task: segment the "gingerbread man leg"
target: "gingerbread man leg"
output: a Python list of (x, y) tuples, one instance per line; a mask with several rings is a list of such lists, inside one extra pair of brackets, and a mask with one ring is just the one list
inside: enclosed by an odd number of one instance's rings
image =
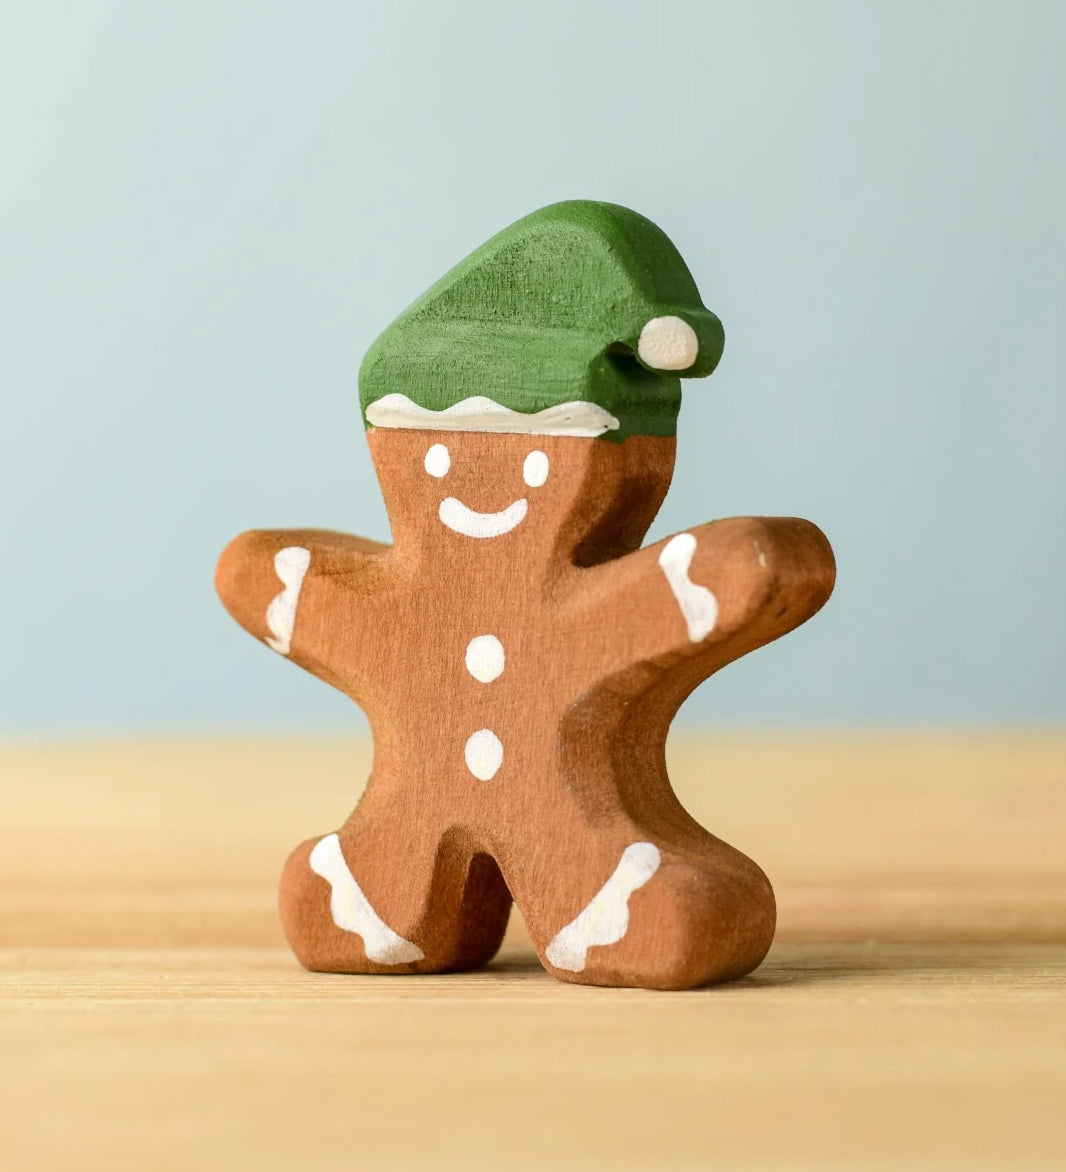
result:
[(586, 984), (682, 989), (743, 975), (759, 965), (772, 941), (775, 923), (775, 900), (768, 879), (752, 861), (686, 819), (686, 826), (659, 827), (652, 833), (623, 817), (596, 829), (576, 818), (570, 835), (554, 810), (552, 839), (514, 843), (513, 862), (503, 869), (543, 963), (559, 978)]
[(421, 831), (417, 823), (404, 825), (389, 817), (378, 818), (358, 810), (341, 831), (302, 843), (291, 855), (283, 872), (280, 893), (281, 918), (289, 942), (301, 962), (311, 970), (353, 973), (441, 972), (477, 968), (491, 959), (500, 945), (510, 912), (511, 896), (493, 859), (451, 836)]

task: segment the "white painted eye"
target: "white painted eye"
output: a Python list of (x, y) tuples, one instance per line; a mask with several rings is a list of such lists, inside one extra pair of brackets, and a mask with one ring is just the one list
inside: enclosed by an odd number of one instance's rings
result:
[(638, 341), (637, 353), (642, 362), (653, 369), (676, 371), (686, 370), (695, 363), (699, 350), (699, 339), (692, 327), (678, 316), (669, 315), (650, 319), (645, 323)]
[(427, 473), (436, 478), (442, 478), (448, 473), (451, 463), (450, 454), (446, 446), (440, 443), (434, 443), (426, 453), (424, 464)]
[(526, 484), (531, 487), (540, 487), (545, 483), (549, 472), (549, 461), (547, 455), (542, 451), (534, 450), (527, 455), (523, 467), (523, 477)]

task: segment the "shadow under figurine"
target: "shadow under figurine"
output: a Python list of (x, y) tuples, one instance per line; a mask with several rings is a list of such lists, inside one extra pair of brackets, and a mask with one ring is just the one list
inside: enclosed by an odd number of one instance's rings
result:
[(488, 962), (500, 945), (514, 898), (545, 967), (560, 979), (590, 984), (675, 989), (741, 976), (759, 964), (773, 940), (776, 901), (760, 867), (693, 821), (670, 789), (663, 752), (669, 724), (686, 695), (719, 668), (801, 624), (827, 601), (835, 579), (832, 550), (815, 525), (792, 518), (728, 519), (698, 526), (643, 550), (639, 546), (668, 489), (674, 464), (680, 380), (711, 374), (722, 352), (723, 334), (676, 249), (658, 228), (634, 212), (609, 204), (575, 200), (541, 209), (497, 235), (438, 282), (377, 339), (360, 369), (361, 406), (394, 537), (392, 546), (324, 530), (253, 531), (232, 541), (218, 563), (216, 586), (227, 609), (250, 633), (353, 698), (368, 714), (376, 746), (370, 785), (340, 830), (297, 847), (283, 871), (280, 898), (283, 925), (296, 955), (309, 969), (354, 973), (409, 973), (472, 969)]

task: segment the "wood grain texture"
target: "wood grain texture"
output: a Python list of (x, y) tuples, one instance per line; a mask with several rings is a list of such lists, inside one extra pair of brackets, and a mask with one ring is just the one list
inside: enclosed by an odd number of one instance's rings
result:
[(346, 809), (371, 763), (366, 740), (226, 740), (0, 748), (0, 1167), (26, 1172), (182, 1172), (191, 1167), (267, 1172), (359, 1166), (399, 1169), (707, 1169), (1060, 1169), (1066, 1144), (1066, 854), (1066, 737), (1032, 736), (674, 736), (668, 749), (672, 776), (684, 805), (764, 861), (780, 896), (780, 938), (759, 970), (739, 982), (678, 995), (569, 986), (549, 979), (516, 920), (497, 960), (482, 972), (411, 978), (339, 977), (302, 971), (283, 944), (274, 906), (276, 871), (298, 817), (328, 823)]
[(16, 1172), (224, 1169), (228, 1172), (324, 1172), (333, 1168), (558, 1170), (795, 1169), (1061, 1169), (1066, 1135), (1066, 946), (944, 946), (778, 945), (760, 970), (740, 983), (671, 996), (636, 990), (604, 991), (553, 982), (530, 954), (505, 954), (490, 971), (444, 977), (343, 979), (300, 971), (285, 950), (0, 952), (0, 1160)]

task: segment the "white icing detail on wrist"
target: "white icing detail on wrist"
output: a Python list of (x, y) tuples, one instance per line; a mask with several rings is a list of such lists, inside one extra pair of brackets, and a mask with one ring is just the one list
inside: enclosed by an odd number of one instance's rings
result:
[(427, 473), (436, 478), (442, 478), (450, 471), (451, 460), (448, 448), (440, 443), (435, 443), (427, 450), (424, 461), (424, 466)]
[(465, 655), (465, 665), (470, 675), (475, 679), (484, 684), (493, 682), (503, 673), (505, 665), (505, 652), (502, 644), (496, 636), (490, 634), (477, 636), (469, 642)]
[(638, 341), (637, 354), (642, 362), (655, 370), (682, 371), (687, 369), (695, 363), (699, 352), (699, 339), (692, 327), (676, 314), (649, 319), (643, 327)]
[(433, 430), (500, 432), (545, 435), (595, 437), (620, 427), (620, 421), (598, 404), (581, 400), (551, 406), (534, 413), (518, 412), (485, 396), (472, 396), (439, 411), (422, 407), (401, 393), (392, 392), (366, 407), (366, 419), (374, 427)]
[(530, 487), (541, 487), (546, 482), (549, 471), (549, 460), (547, 454), (538, 450), (533, 450), (526, 456), (523, 466), (523, 477), (526, 484)]
[(376, 913), (351, 873), (341, 851), (338, 835), (333, 833), (320, 840), (311, 851), (309, 862), (312, 871), (329, 882), (331, 887), (330, 910), (334, 923), (341, 929), (359, 935), (363, 940), (367, 959), (382, 966), (410, 963), (424, 959), (423, 949), (399, 935), (386, 925)]
[(489, 538), (503, 535), (511, 531), (525, 518), (528, 505), (524, 498), (515, 501), (505, 509), (495, 513), (482, 513), (471, 509), (454, 497), (446, 497), (439, 506), (439, 517), (442, 523), (450, 529), (462, 535), (477, 538)]
[(556, 934), (545, 950), (546, 958), (554, 968), (580, 973), (586, 966), (589, 947), (615, 944), (625, 936), (629, 925), (628, 901), (632, 894), (650, 880), (660, 866), (661, 856), (657, 846), (647, 842), (636, 842), (626, 848), (613, 874), (580, 914)]
[(304, 547), (293, 546), (280, 549), (274, 557), (275, 574), (284, 585), (284, 590), (271, 601), (266, 612), (266, 623), (273, 637), (265, 637), (266, 644), (281, 655), (289, 655), (298, 601), (304, 578), (310, 563), (311, 553)]
[(718, 605), (714, 594), (707, 588), (690, 582), (689, 571), (697, 545), (696, 537), (689, 533), (681, 533), (672, 538), (662, 550), (658, 560), (686, 622), (690, 641), (699, 642), (714, 629), (718, 613)]
[(472, 775), (480, 781), (489, 781), (494, 777), (502, 764), (504, 751), (503, 746), (496, 734), (486, 728), (477, 731), (470, 736), (464, 748), (464, 755), (467, 766)]

